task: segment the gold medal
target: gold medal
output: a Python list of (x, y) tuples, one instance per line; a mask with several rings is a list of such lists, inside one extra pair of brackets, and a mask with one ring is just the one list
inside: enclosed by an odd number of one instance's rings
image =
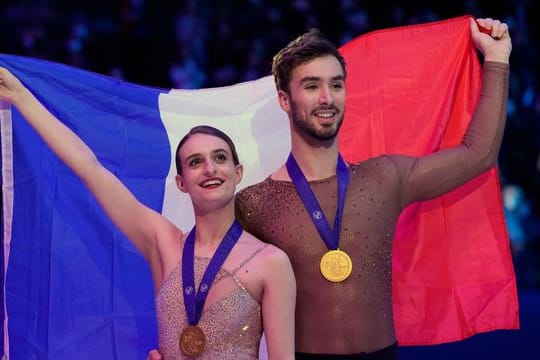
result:
[(204, 333), (200, 327), (196, 326), (188, 326), (183, 330), (179, 341), (180, 349), (186, 356), (196, 358), (202, 355), (206, 347), (206, 338)]
[(339, 250), (331, 250), (326, 253), (322, 258), (320, 262), (320, 270), (323, 276), (328, 280), (332, 282), (341, 282), (348, 278), (352, 271), (352, 263), (351, 259), (348, 254), (338, 249)]

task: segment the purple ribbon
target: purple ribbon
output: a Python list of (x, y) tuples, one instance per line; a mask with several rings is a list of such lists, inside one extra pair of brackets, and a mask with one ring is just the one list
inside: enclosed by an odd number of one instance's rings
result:
[(243, 231), (239, 223), (235, 220), (228, 230), (209, 263), (197, 290), (195, 293), (194, 263), (195, 225), (190, 232), (185, 242), (183, 250), (182, 263), (183, 298), (189, 324), (193, 326), (199, 322), (208, 293), (219, 270), (228, 256), (230, 252), (240, 237)]
[(298, 194), (319, 233), (329, 249), (334, 250), (338, 249), (339, 245), (342, 218), (347, 188), (349, 183), (349, 174), (345, 163), (340, 154), (338, 154), (337, 168), (336, 172), (338, 184), (338, 204), (334, 221), (334, 226), (332, 231), (319, 203), (302, 171), (291, 153), (286, 161), (286, 167)]

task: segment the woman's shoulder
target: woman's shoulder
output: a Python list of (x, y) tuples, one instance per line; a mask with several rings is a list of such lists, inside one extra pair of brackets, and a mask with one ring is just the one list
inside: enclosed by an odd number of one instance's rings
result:
[(257, 260), (266, 264), (264, 265), (268, 265), (271, 263), (283, 263), (281, 262), (291, 263), (286, 253), (282, 250), (274, 245), (264, 242), (245, 230), (244, 232), (245, 242), (247, 246), (255, 252), (257, 252)]
[(188, 233), (184, 233), (182, 230), (175, 226), (168, 226), (160, 229), (160, 230), (156, 235), (156, 245), (154, 259), (154, 263), (150, 263), (150, 266), (155, 277), (156, 285), (160, 285), (180, 261), (183, 245)]
[(163, 257), (175, 252), (181, 249), (182, 245), (186, 238), (189, 232), (184, 232), (180, 229), (172, 224), (168, 226), (164, 226), (160, 228), (156, 235), (157, 250), (160, 256)]

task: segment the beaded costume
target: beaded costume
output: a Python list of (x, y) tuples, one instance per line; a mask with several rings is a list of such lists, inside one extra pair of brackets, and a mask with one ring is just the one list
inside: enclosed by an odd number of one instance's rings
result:
[[(223, 268), (220, 269), (211, 288), (208, 300), (202, 313), (198, 326), (202, 328), (207, 338), (207, 346), (205, 352), (197, 359), (206, 360), (214, 359), (227, 360), (249, 360), (258, 359), (259, 344), (262, 332), (261, 306), (250, 294), (235, 274), (243, 266), (266, 246), (262, 246), (246, 259), (234, 270), (230, 272)], [(168, 277), (163, 283), (156, 297), (156, 309), (158, 322), (159, 342), (159, 348), (164, 360), (189, 359), (181, 353), (179, 345), (180, 334), (188, 323), (183, 300), (182, 289), (181, 260)], [(195, 284), (199, 284), (210, 260), (196, 256), (194, 260)], [(213, 291), (217, 289), (225, 295), (209, 303)]]
[[(346, 281), (338, 283), (329, 282), (320, 275), (319, 264), (321, 257), (328, 251), (298, 195), (292, 182), (267, 179), (238, 193), (236, 199), (237, 217), (244, 229), (260, 239), (284, 250), (290, 258), (297, 282), (296, 331), (296, 352), (345, 354), (377, 351), (396, 342), (393, 320), (391, 271), (393, 238), (398, 218), (405, 207), (412, 202), (433, 198), (460, 185), (483, 171), (482, 159), (497, 156), (503, 134), (508, 86), (508, 64), (485, 62), (483, 88), (472, 122), (464, 138), (467, 149), (452, 150), (434, 159), (429, 156), (418, 158), (394, 155), (376, 157), (349, 167), (350, 179), (342, 222), (340, 248), (349, 254), (353, 264), (352, 273)], [(330, 224), (334, 224), (337, 202), (337, 183), (334, 177), (309, 182)], [(478, 154), (473, 151), (479, 148), (487, 153)]]

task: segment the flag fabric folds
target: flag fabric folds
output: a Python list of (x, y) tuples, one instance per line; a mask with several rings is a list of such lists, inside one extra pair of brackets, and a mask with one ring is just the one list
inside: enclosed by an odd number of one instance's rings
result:
[[(504, 218), (497, 172), (494, 168), (463, 186), (437, 199), (410, 205), (401, 216), (394, 242), (393, 259), (393, 280), (394, 312), (398, 340), (401, 345), (417, 345), (458, 340), (476, 333), (501, 328), (512, 329), (519, 328), (517, 291)], [(471, 118), (481, 88), (481, 68), (471, 39), (468, 16), (448, 20), (374, 32), (358, 38), (344, 45), (341, 49), (349, 67), (346, 119), (340, 133), (341, 148), (348, 161), (356, 161), (386, 153), (420, 155), (459, 144)]]
[[(110, 222), (80, 181), (67, 169), (30, 128), (15, 108), (0, 108), (2, 151), (3, 240), (4, 262), (4, 355), (16, 359), (52, 358), (103, 359), (145, 358), (147, 351), (157, 346), (152, 279), (142, 256)], [(44, 104), (91, 147), (103, 164), (115, 173), (142, 202), (159, 211), (187, 231), (194, 222), (189, 198), (175, 189), (173, 155), (177, 141), (195, 124), (208, 124), (221, 128), (235, 140), (246, 175), (241, 188), (261, 180), (286, 160), (290, 146), (288, 120), (279, 107), (271, 76), (223, 88), (191, 90), (159, 89), (132, 84), (60, 64), (24, 57), (0, 55), (0, 64), (16, 74)], [(439, 199), (411, 205), (400, 219), (394, 247), (393, 270), (394, 308), (397, 334), (401, 345), (430, 344), (458, 340), (480, 332), (498, 329), (513, 329), (519, 327), (516, 288), (500, 199), (497, 173), (494, 169)], [(348, 161), (357, 161), (383, 153), (425, 154), (459, 142), (473, 111), (481, 84), (480, 64), (470, 41), (467, 17), (365, 34), (340, 48), (348, 63), (348, 96), (345, 122), (340, 133), (340, 147)]]

